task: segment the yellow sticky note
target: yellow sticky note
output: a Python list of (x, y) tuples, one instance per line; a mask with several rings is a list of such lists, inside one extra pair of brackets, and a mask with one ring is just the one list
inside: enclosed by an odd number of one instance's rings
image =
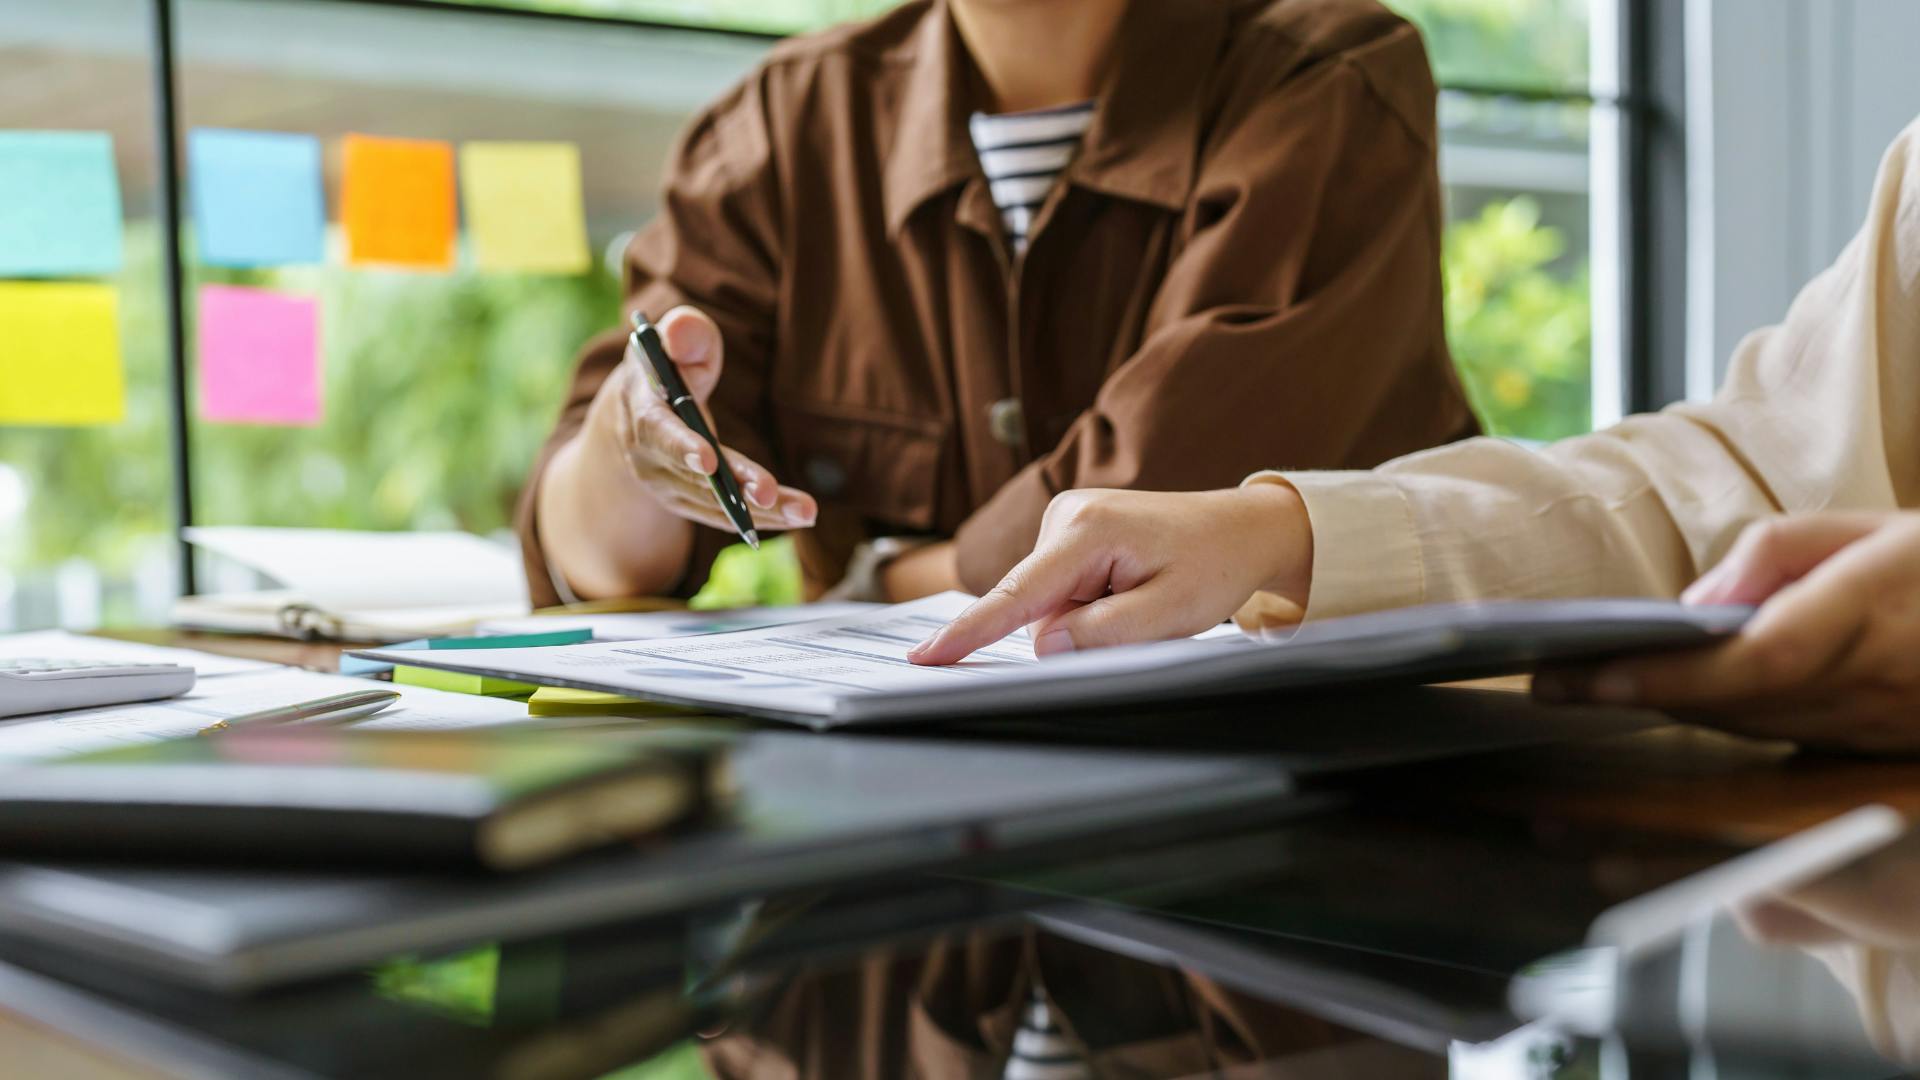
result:
[(567, 143), (535, 142), (467, 142), (460, 148), (460, 168), (466, 219), (477, 265), (482, 269), (581, 274), (590, 263), (583, 205), (579, 148)]
[(592, 716), (613, 715), (639, 717), (693, 715), (695, 710), (613, 694), (567, 688), (539, 687), (528, 700), (529, 716), (546, 717)]
[(125, 414), (125, 394), (117, 320), (117, 294), (114, 286), (89, 283), (0, 281), (0, 424), (41, 425), (89, 425), (121, 422)]

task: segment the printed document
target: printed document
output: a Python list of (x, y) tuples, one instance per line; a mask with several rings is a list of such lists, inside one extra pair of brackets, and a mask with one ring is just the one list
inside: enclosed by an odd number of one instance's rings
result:
[[(850, 719), (859, 699), (945, 698), (958, 690), (972, 696), (989, 684), (1029, 682), (1039, 671), (1026, 631), (1019, 632), (951, 667), (920, 667), (908, 661), (905, 653), (971, 604), (973, 597), (952, 592), (910, 603), (872, 609), (806, 622), (687, 637), (527, 649), (471, 650), (453, 661), (450, 653), (412, 653), (397, 661), (462, 671), (515, 672), (509, 677), (543, 685), (572, 686), (708, 707), (715, 706), (829, 726), (833, 718)], [(1092, 678), (1127, 671), (1133, 650), (1110, 650), (1048, 660), (1043, 680), (1059, 695), (1065, 677)], [(1185, 642), (1208, 650), (1251, 647), (1233, 630), (1222, 639)], [(398, 656), (374, 649), (354, 654), (382, 660)]]
[(1187, 639), (1068, 654), (1036, 661), (1025, 633), (1016, 634), (951, 667), (915, 667), (905, 653), (973, 602), (964, 594), (948, 593), (905, 604), (808, 622), (692, 637), (542, 648), (421, 652), (362, 651), (358, 656), (787, 720), (822, 728), (865, 722), (939, 719), (1182, 703), (1205, 698), (1364, 683), (1442, 681), (1529, 670), (1540, 661), (1588, 658), (1638, 650), (1696, 647), (1735, 632), (1751, 612), (1743, 608), (1692, 608), (1665, 601), (1610, 599), (1435, 605), (1310, 623), (1285, 641), (1253, 642), (1229, 628)]

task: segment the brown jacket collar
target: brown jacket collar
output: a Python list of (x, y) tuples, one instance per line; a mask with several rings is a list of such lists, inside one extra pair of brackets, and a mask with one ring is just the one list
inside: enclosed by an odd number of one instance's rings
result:
[[(1066, 177), (1072, 184), (1176, 210), (1185, 204), (1193, 184), (1205, 74), (1220, 55), (1228, 24), (1227, 6), (1219, 0), (1133, 0), (1119, 30), (1114, 63), (1098, 99), (1097, 114)], [(933, 0), (900, 56), (908, 65), (882, 185), (889, 232), (896, 234), (917, 208), (935, 196), (981, 173), (968, 130), (970, 60), (944, 0)]]

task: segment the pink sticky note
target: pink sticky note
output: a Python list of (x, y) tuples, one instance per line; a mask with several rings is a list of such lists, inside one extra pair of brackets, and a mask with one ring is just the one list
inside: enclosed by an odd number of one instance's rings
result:
[(199, 293), (199, 402), (201, 418), (211, 422), (312, 426), (321, 419), (316, 306), (312, 299), (243, 287), (207, 285)]

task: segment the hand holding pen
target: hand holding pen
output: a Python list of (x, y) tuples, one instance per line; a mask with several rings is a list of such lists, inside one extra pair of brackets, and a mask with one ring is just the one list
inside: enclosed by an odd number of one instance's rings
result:
[(757, 542), (759, 530), (785, 530), (812, 526), (817, 505), (808, 493), (779, 485), (769, 470), (722, 444), (705, 405), (719, 380), (724, 345), (718, 328), (704, 313), (684, 307), (673, 310), (655, 326), (641, 312), (635, 312), (625, 357), (613, 376), (628, 385), (615, 402), (625, 414), (617, 425), (629, 463), (654, 499), (674, 515)]

